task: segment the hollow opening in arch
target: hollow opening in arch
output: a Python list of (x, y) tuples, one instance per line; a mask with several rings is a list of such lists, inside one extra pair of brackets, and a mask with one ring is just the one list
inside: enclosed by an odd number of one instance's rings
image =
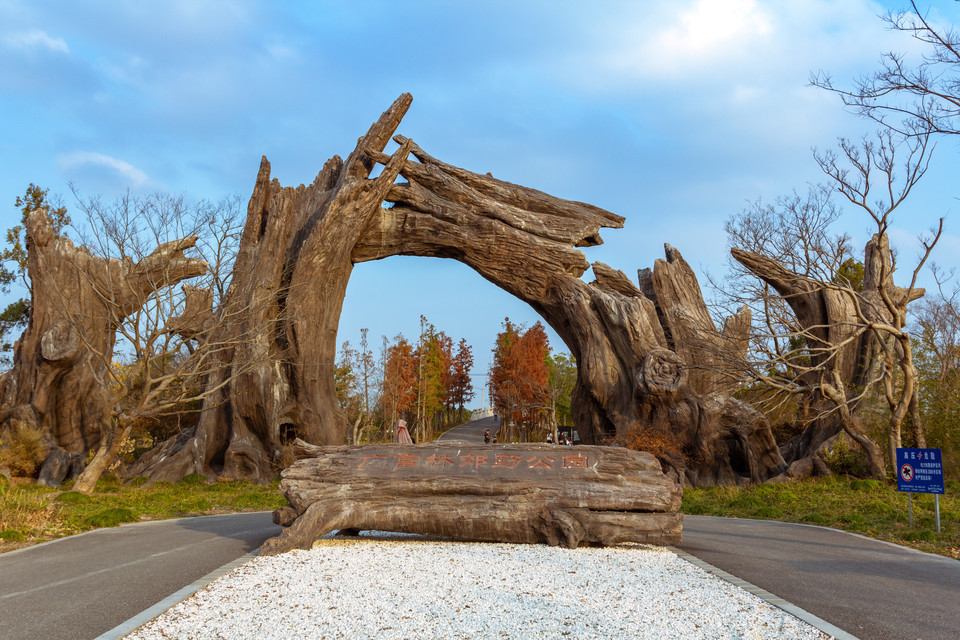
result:
[(297, 437), (299, 437), (299, 433), (296, 425), (289, 423), (283, 423), (279, 425), (278, 434), (281, 445), (285, 445), (292, 444)]
[[(394, 257), (357, 264), (352, 271), (342, 310), (337, 334), (338, 363), (342, 355), (344, 342), (348, 342), (351, 349), (360, 350), (361, 329), (367, 328), (367, 347), (379, 366), (384, 336), (391, 346), (400, 333), (415, 350), (421, 333), (421, 316), (438, 331), (452, 339), (455, 353), (462, 338), (471, 347), (474, 362), (470, 375), (474, 397), (464, 408), (489, 411), (491, 407), (488, 372), (493, 360), (493, 349), (506, 317), (514, 325), (528, 329), (538, 322), (544, 327), (552, 354), (569, 354), (569, 349), (556, 333), (530, 305), (483, 278), (468, 266), (452, 259), (405, 256)], [(416, 410), (396, 417), (404, 418), (415, 440), (421, 443), (424, 432), (417, 423)], [(526, 433), (529, 440), (536, 439), (533, 431), (516, 428), (516, 433)], [(572, 417), (562, 419), (572, 427)], [(348, 415), (348, 422), (353, 426), (354, 418)], [(508, 433), (500, 433), (502, 442)], [(539, 438), (546, 438), (545, 429)], [(394, 429), (395, 424), (384, 425)]]

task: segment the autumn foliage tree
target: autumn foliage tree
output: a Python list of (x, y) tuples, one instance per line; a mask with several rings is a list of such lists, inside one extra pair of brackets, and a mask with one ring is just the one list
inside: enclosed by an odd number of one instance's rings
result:
[(501, 429), (503, 438), (509, 441), (525, 441), (531, 438), (536, 430), (544, 428), (550, 403), (549, 369), (548, 364), (549, 342), (543, 325), (538, 322), (527, 330), (506, 318), (503, 323), (503, 330), (497, 335), (490, 374), (492, 402), (502, 419)]
[(416, 363), (414, 359), (412, 346), (401, 333), (394, 338), (394, 344), (386, 346), (383, 361), (382, 393), (381, 391), (383, 420), (386, 424), (391, 426), (395, 425), (400, 418), (408, 415), (416, 400)]
[(400, 333), (390, 342), (384, 337), (379, 359), (375, 358), (367, 342), (367, 329), (361, 329), (360, 349), (354, 349), (348, 340), (342, 343), (335, 369), (335, 376), (338, 402), (353, 426), (349, 441), (355, 444), (380, 440), (389, 441), (395, 437), (395, 427), (399, 419), (406, 420), (416, 441), (430, 440), (438, 430), (461, 423), (466, 417), (465, 404), (474, 397), (470, 374), (473, 362), (472, 347), (462, 338), (454, 351), (454, 340), (421, 316), (421, 336), (413, 345)]
[(467, 343), (466, 339), (461, 339), (458, 345), (457, 352), (451, 360), (448, 397), (450, 407), (462, 412), (465, 410), (465, 404), (474, 398), (475, 394), (473, 390), (470, 375), (474, 360), (471, 346)]

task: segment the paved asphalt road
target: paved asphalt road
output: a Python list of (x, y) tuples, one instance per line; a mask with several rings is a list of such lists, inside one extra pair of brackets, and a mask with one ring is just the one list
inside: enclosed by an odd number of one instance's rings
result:
[(99, 530), (0, 555), (0, 640), (89, 640), (108, 631), (214, 570), (258, 548), (264, 540), (277, 534), (280, 528), (272, 523), (271, 512), (260, 512), (153, 522)]
[(864, 640), (957, 640), (960, 636), (960, 561), (923, 553), (831, 529), (777, 522), (694, 516), (689, 516), (684, 520), (682, 550), (744, 580), (762, 588)]
[(483, 443), (484, 431), (489, 430), (492, 436), (497, 433), (499, 426), (499, 418), (495, 416), (492, 417), (485, 418), (454, 427), (440, 435), (437, 439), (439, 441), (462, 440), (470, 443)]

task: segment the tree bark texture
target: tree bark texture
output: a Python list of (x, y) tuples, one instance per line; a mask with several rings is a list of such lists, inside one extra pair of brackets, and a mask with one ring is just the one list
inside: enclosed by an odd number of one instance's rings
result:
[[(341, 443), (349, 426), (337, 403), (334, 376), (337, 326), (353, 262), (350, 255), (360, 233), (378, 213), (385, 196), (395, 179), (409, 148), (401, 147), (378, 178), (368, 179), (374, 165), (367, 152), (383, 150), (413, 99), (405, 93), (374, 124), (345, 162), (337, 155), (328, 160), (310, 186), (284, 187), (270, 177), (270, 162), (262, 159), (225, 302), (217, 312), (236, 319), (220, 325), (211, 339), (228, 344), (231, 333), (244, 338), (222, 353), (223, 369), (208, 381), (219, 390), (204, 403), (198, 425), (145, 455), (128, 473), (147, 476), (156, 481), (175, 481), (191, 473), (268, 482), (276, 475), (270, 464), (291, 433), (315, 443)], [(244, 374), (232, 374), (242, 367)]]
[[(558, 333), (577, 360), (578, 377), (573, 400), (574, 420), (585, 443), (600, 443), (626, 429), (656, 422), (668, 424), (696, 463), (689, 467), (679, 460), (668, 461), (685, 482), (733, 484), (763, 480), (779, 473), (784, 465), (767, 424), (757, 414), (728, 396), (736, 382), (711, 365), (726, 356), (726, 348), (745, 350), (749, 317), (744, 310), (718, 331), (708, 315), (695, 276), (678, 251), (667, 245), (666, 258), (641, 274), (639, 285), (603, 263), (592, 264), (595, 281), (588, 283), (580, 278), (591, 266), (578, 248), (601, 244), (599, 229), (622, 227), (624, 218), (604, 210), (476, 173), (436, 160), (404, 136), (394, 136), (399, 149), (390, 156), (382, 152), (413, 99), (404, 93), (371, 128), (346, 161), (330, 158), (312, 185), (291, 188), (270, 180), (270, 164), (263, 158), (251, 201), (226, 305), (244, 309), (245, 336), (261, 332), (224, 356), (224, 371), (237, 363), (264, 362), (205, 403), (196, 431), (165, 442), (131, 471), (158, 480), (176, 480), (190, 473), (267, 481), (273, 474), (268, 463), (290, 432), (319, 446), (342, 444), (349, 427), (337, 404), (333, 377), (339, 316), (353, 264), (399, 255), (451, 258), (467, 264), (487, 280), (530, 304)], [(368, 178), (376, 162), (385, 166), (378, 178)]]
[(441, 536), (461, 539), (518, 543), (543, 543), (573, 548), (581, 544), (608, 545), (629, 542), (669, 545), (681, 542), (682, 514), (678, 513), (683, 491), (678, 483), (666, 477), (653, 455), (621, 448), (584, 446), (564, 447), (549, 445), (502, 445), (463, 447), (439, 444), (314, 447), (298, 442), (298, 451), (308, 456), (284, 471), (280, 489), (291, 503), (275, 512), (275, 521), (289, 528), (264, 544), (260, 554), (271, 555), (295, 549), (309, 549), (314, 541), (333, 530), (380, 530)]
[[(49, 439), (52, 449), (48, 461), (60, 471), (70, 467), (59, 464), (64, 454), (82, 455), (98, 445), (110, 422), (103, 385), (108, 378), (105, 371), (111, 361), (117, 322), (135, 311), (151, 290), (205, 273), (205, 261), (184, 257), (184, 251), (195, 244), (196, 236), (164, 244), (139, 262), (95, 257), (66, 238), (55, 236), (44, 209), (30, 214), (26, 224), (26, 238), (32, 303), (28, 327), (15, 346), (13, 367), (0, 378), (0, 421), (21, 420), (39, 427)], [(48, 483), (57, 484), (63, 477), (48, 472), (44, 477)]]

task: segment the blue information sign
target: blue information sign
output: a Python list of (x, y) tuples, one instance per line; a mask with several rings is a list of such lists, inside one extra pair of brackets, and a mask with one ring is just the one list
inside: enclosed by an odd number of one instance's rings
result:
[(898, 491), (939, 494), (944, 494), (944, 480), (941, 453), (941, 449), (919, 448), (897, 448), (897, 473)]

